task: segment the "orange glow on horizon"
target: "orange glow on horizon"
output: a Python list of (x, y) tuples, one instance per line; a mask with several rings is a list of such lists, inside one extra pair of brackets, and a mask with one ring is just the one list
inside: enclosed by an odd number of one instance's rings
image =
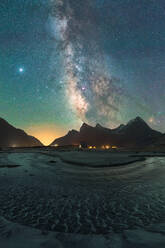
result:
[(31, 135), (38, 139), (46, 146), (51, 144), (55, 139), (64, 135), (65, 135), (66, 131), (61, 128), (57, 127), (53, 125), (41, 125), (37, 126), (33, 126), (26, 128), (26, 132), (30, 135)]

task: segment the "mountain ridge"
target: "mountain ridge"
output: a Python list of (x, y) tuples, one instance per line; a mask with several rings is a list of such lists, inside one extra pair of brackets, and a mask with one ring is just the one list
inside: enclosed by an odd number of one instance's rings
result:
[(11, 125), (9, 122), (2, 118), (0, 118), (0, 147), (26, 147), (39, 146), (43, 146), (43, 144), (36, 138), (32, 136), (27, 134), (24, 130), (17, 128)]
[(104, 127), (97, 123), (95, 127), (91, 126), (86, 123), (83, 123), (79, 131), (73, 130), (75, 131), (73, 135), (73, 137), (69, 130), (69, 132), (65, 135), (64, 136), (54, 140), (50, 145), (52, 146), (56, 144), (61, 146), (68, 145), (77, 145), (82, 143), (80, 142), (84, 142), (89, 145), (94, 145), (98, 146), (107, 145), (113, 145), (121, 147), (126, 146), (126, 147), (131, 146), (137, 146), (148, 145), (152, 143), (156, 142), (157, 139), (161, 137), (162, 133), (151, 128), (141, 117), (137, 116), (137, 117), (129, 121), (126, 125), (122, 124), (117, 127), (117, 128), (112, 129), (105, 127)]

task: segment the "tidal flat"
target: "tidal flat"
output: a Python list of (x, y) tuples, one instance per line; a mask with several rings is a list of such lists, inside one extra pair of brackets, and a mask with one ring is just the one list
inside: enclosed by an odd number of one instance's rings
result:
[[(139, 233), (151, 232), (158, 233), (164, 237), (165, 229), (165, 187), (165, 160), (163, 153), (153, 157), (151, 153), (140, 153), (136, 154), (127, 152), (123, 153), (117, 152), (87, 152), (75, 151), (59, 152), (47, 149), (24, 149), (8, 152), (0, 152), (0, 216), (10, 223), (14, 223), (25, 226), (31, 230), (39, 230), (43, 233), (59, 233), (64, 236), (69, 235), (86, 238), (90, 236), (115, 237), (122, 238), (123, 242), (133, 242), (129, 235), (135, 235), (134, 242)], [(138, 234), (132, 234), (133, 229)]]

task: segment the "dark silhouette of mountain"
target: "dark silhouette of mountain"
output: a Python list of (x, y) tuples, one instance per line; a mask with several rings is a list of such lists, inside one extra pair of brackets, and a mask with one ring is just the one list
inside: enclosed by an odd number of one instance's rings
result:
[(165, 149), (165, 134), (164, 134), (158, 138), (155, 143), (151, 144), (150, 148), (152, 149), (150, 150), (158, 151), (156, 150), (163, 151), (164, 153)]
[(53, 145), (57, 144), (62, 146), (65, 145), (78, 145), (80, 141), (79, 136), (79, 132), (75, 130), (72, 130), (68, 132), (65, 136), (55, 139), (56, 140), (49, 145)]
[(0, 119), (0, 147), (24, 147), (39, 146), (43, 146), (43, 145), (39, 140), (32, 136), (27, 135), (23, 130), (19, 129), (16, 128), (11, 125), (5, 120), (1, 118)]
[(54, 145), (57, 144), (62, 146), (67, 145), (74, 145), (82, 143), (80, 142), (85, 142), (90, 145), (102, 146), (103, 145), (114, 145), (120, 147), (126, 147), (145, 146), (150, 144), (156, 142), (157, 139), (161, 137), (161, 133), (150, 128), (146, 122), (141, 118), (140, 117), (136, 117), (136, 118), (130, 121), (125, 125), (121, 125), (115, 129), (111, 129), (103, 127), (99, 124), (98, 124), (94, 127), (91, 126), (85, 123), (82, 125), (79, 132), (74, 130), (71, 131), (63, 137), (57, 139), (50, 145)]
[(165, 147), (165, 134), (164, 134), (157, 140), (156, 144), (160, 144), (158, 145), (163, 146)]

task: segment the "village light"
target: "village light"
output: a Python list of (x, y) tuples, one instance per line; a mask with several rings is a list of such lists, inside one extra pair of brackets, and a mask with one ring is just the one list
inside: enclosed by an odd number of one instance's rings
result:
[(11, 148), (12, 147), (14, 148), (18, 146), (16, 144), (12, 144)]

